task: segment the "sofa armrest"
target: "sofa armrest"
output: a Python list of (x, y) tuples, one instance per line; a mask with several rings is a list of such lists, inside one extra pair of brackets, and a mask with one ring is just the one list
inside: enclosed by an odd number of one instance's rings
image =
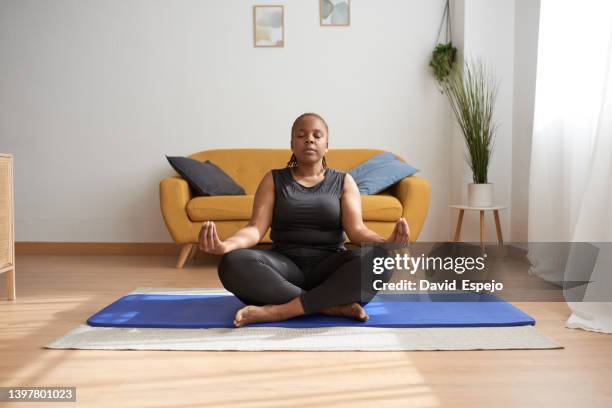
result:
[(168, 177), (160, 181), (160, 205), (164, 221), (169, 232), (175, 242), (179, 244), (193, 242), (193, 237), (192, 231), (193, 225), (187, 214), (186, 207), (192, 196), (188, 183), (183, 179), (179, 177)]
[(402, 204), (403, 212), (402, 216), (406, 219), (410, 228), (410, 237), (411, 241), (416, 241), (422, 229), (428, 212), (430, 197), (430, 187), (428, 181), (422, 178), (414, 176), (410, 176), (403, 179), (392, 187), (391, 192)]

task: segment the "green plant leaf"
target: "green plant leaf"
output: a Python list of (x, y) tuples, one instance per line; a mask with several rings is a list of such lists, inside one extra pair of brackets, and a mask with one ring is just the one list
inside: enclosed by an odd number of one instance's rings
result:
[(473, 173), (473, 182), (478, 183), (487, 183), (488, 169), (491, 155), (493, 150), (495, 133), (497, 128), (493, 121), (493, 112), (498, 89), (498, 85), (486, 66), (480, 62), (466, 61), (462, 70), (457, 67), (453, 68), (449, 75), (440, 83), (448, 99), (466, 144), (466, 159)]
[(438, 82), (443, 81), (451, 72), (456, 56), (457, 49), (452, 46), (452, 42), (445, 44), (438, 44), (434, 49), (432, 58), (429, 65), (433, 68), (435, 76)]

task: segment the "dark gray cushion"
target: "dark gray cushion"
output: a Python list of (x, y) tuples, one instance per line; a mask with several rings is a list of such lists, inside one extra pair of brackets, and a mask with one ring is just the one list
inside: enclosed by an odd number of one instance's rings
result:
[(361, 195), (377, 194), (406, 177), (410, 176), (417, 172), (418, 170), (407, 164), (400, 161), (390, 152), (385, 152), (375, 156), (358, 166), (350, 170), (349, 173), (355, 179)]
[(237, 195), (245, 195), (244, 189), (237, 184), (225, 173), (218, 167), (210, 161), (200, 162), (190, 158), (177, 156), (173, 157), (166, 156), (171, 166), (186, 180), (197, 195), (204, 196)]

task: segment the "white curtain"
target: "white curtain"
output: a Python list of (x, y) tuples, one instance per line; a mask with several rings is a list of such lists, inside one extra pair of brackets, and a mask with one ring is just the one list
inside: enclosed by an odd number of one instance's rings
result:
[[(534, 124), (530, 172), (528, 236), (529, 242), (612, 242), (612, 1), (606, 0), (571, 1), (567, 0), (541, 0)], [(573, 312), (567, 323), (568, 327), (612, 333), (612, 303), (601, 302), (604, 293), (612, 293), (612, 254), (601, 250), (590, 280), (597, 281), (588, 287), (585, 300), (597, 300), (593, 302), (567, 303)], [(555, 280), (562, 280), (554, 274), (565, 273), (556, 268), (562, 263), (557, 254), (546, 254), (531, 250), (529, 256), (534, 266), (533, 273)], [(566, 272), (562, 279), (573, 280)]]

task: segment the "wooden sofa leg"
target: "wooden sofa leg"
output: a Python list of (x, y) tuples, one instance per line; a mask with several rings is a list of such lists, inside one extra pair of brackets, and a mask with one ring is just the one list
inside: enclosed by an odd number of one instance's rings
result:
[(191, 252), (194, 245), (194, 244), (189, 243), (181, 245), (181, 248), (178, 259), (176, 267), (179, 269), (182, 269), (185, 263)]
[(7, 277), (8, 300), (16, 300), (15, 276), (15, 267), (13, 266), (12, 270), (6, 271)]
[(192, 260), (196, 259), (196, 258), (198, 251), (198, 245), (194, 244), (190, 253), (188, 259)]

